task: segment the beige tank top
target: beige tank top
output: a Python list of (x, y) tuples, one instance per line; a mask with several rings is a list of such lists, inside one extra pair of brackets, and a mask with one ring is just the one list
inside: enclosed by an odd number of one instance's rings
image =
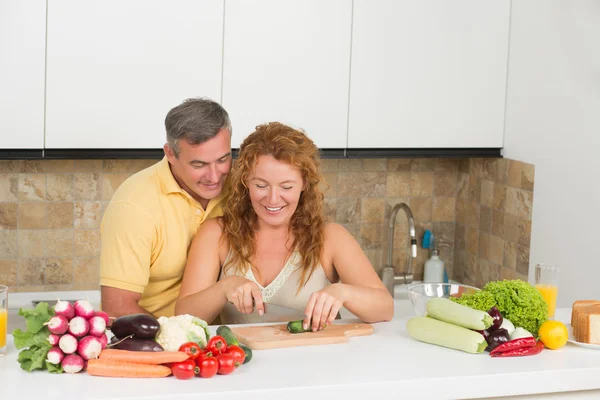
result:
[[(299, 252), (293, 252), (276, 278), (266, 287), (261, 286), (257, 281), (250, 267), (244, 277), (254, 282), (259, 286), (265, 305), (265, 313), (261, 316), (256, 313), (246, 314), (239, 312), (233, 304), (227, 302), (220, 314), (220, 320), (222, 324), (236, 324), (270, 322), (286, 322), (304, 318), (304, 310), (311, 294), (321, 290), (331, 284), (327, 278), (321, 265), (319, 264), (310, 278), (297, 294), (299, 281), (301, 276), (301, 256)], [(276, 305), (291, 309), (289, 313), (281, 312), (269, 312), (269, 305)], [(219, 279), (234, 274), (234, 269), (230, 268), (225, 274), (222, 268)], [(230, 258), (229, 252), (226, 261)]]

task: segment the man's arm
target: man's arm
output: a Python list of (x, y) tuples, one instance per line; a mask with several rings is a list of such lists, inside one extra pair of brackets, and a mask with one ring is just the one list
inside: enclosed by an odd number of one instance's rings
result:
[(117, 318), (124, 315), (144, 313), (152, 315), (146, 310), (138, 305), (138, 303), (141, 298), (141, 293), (138, 293), (130, 291), (107, 286), (101, 286), (101, 294), (102, 310), (107, 313), (111, 317)]

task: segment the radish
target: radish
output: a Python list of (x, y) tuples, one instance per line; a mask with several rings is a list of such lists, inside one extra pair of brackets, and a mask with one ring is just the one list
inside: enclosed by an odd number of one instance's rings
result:
[(75, 316), (69, 323), (69, 333), (76, 337), (82, 337), (86, 335), (89, 331), (90, 325), (86, 319), (79, 316)]
[(107, 346), (108, 342), (108, 338), (106, 334), (104, 334), (98, 338), (100, 341), (102, 345), (102, 349), (105, 349)]
[(56, 334), (50, 334), (47, 339), (50, 345), (55, 346), (57, 346), (59, 342), (60, 336)]
[(78, 341), (77, 340), (73, 335), (69, 334), (65, 334), (60, 338), (59, 342), (59, 346), (62, 351), (66, 354), (70, 354), (74, 353), (77, 349), (78, 345)]
[(69, 320), (74, 317), (75, 313), (75, 311), (74, 307), (70, 302), (66, 301), (60, 301), (59, 299), (54, 307), (54, 311), (55, 315), (64, 317), (68, 320)]
[(99, 316), (103, 318), (106, 326), (110, 326), (110, 319), (107, 313), (103, 311), (96, 311), (94, 314), (94, 316)]
[(89, 334), (98, 337), (102, 336), (105, 332), (106, 328), (106, 324), (104, 319), (100, 316), (94, 316), (88, 320), (88, 322), (90, 326), (89, 330)]
[(86, 300), (78, 300), (77, 302), (76, 300), (74, 307), (75, 311), (75, 315), (78, 316), (88, 319), (94, 316), (94, 310), (92, 305)]
[(65, 333), (69, 327), (69, 323), (67, 319), (63, 316), (53, 316), (43, 325), (46, 325), (51, 333), (60, 335)]
[(98, 357), (102, 349), (102, 344), (99, 338), (94, 336), (86, 336), (79, 341), (77, 352), (85, 360), (94, 359)]
[(63, 359), (61, 364), (63, 368), (64, 372), (73, 374), (79, 372), (83, 369), (84, 365), (84, 360), (78, 355), (74, 354), (70, 354)]
[(47, 356), (47, 362), (57, 365), (60, 364), (63, 359), (65, 355), (64, 354), (61, 350), (60, 348), (55, 346), (48, 351)]

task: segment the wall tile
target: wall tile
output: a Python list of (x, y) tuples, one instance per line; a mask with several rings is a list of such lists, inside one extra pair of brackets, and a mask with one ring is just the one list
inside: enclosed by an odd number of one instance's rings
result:
[(467, 226), (465, 229), (465, 249), (468, 254), (473, 255), (478, 255), (479, 249), (478, 250), (479, 242), (479, 232), (477, 227), (471, 226)]
[(470, 178), (468, 174), (464, 173), (459, 173), (458, 177), (457, 188), (457, 197), (460, 199), (467, 200), (469, 196), (469, 186)]
[(517, 250), (516, 272), (522, 274), (528, 274), (529, 268), (530, 251), (529, 247), (526, 247), (518, 245), (516, 246)]
[(500, 278), (503, 280), (512, 280), (516, 279), (516, 276), (515, 271), (512, 270), (508, 268), (503, 267), (501, 268), (500, 269)]
[(46, 235), (44, 230), (24, 230), (22, 229), (18, 231), (18, 256), (21, 258), (39, 258), (45, 256), (46, 248)]
[(465, 200), (458, 198), (456, 202), (456, 223), (459, 224), (466, 224), (467, 214), (467, 204)]
[(361, 159), (340, 159), (338, 163), (338, 170), (341, 171), (347, 171), (358, 172), (363, 171), (363, 160)]
[(387, 169), (387, 159), (383, 158), (376, 158), (372, 159), (364, 159), (363, 162), (363, 170), (366, 171), (373, 171), (377, 172), (382, 171), (386, 171)]
[(75, 160), (42, 160), (42, 171), (46, 173), (66, 173), (75, 171)]
[(466, 220), (466, 224), (469, 226), (478, 227), (480, 223), (480, 204), (476, 202), (466, 202), (465, 204)]
[(490, 235), (490, 256), (489, 258), (490, 262), (497, 264), (502, 265), (504, 261), (504, 240), (494, 235)]
[(411, 195), (411, 176), (410, 172), (387, 172), (386, 195), (388, 197), (405, 197)]
[(451, 172), (434, 172), (434, 196), (443, 197), (455, 197), (457, 193), (458, 189), (458, 173), (455, 171)]
[(482, 175), (483, 179), (495, 182), (498, 181), (497, 166), (497, 160), (495, 159), (483, 159), (482, 164)]
[(382, 233), (381, 224), (361, 224), (360, 231), (360, 236), (361, 240), (360, 242), (361, 246), (364, 250), (375, 249), (382, 249)]
[(491, 229), (492, 234), (498, 237), (503, 238), (504, 238), (504, 212), (496, 210), (492, 210), (492, 231)]
[(534, 166), (531, 164), (523, 163), (522, 169), (521, 184), (521, 189), (529, 191), (533, 191), (534, 187)]
[(53, 202), (47, 204), (47, 228), (49, 229), (72, 228), (74, 223), (74, 202)]
[(47, 257), (70, 257), (74, 255), (74, 229), (58, 229), (56, 230), (46, 230), (46, 253)]
[(336, 205), (336, 221), (341, 224), (359, 224), (361, 219), (361, 200), (358, 198), (337, 198)]
[(100, 251), (100, 230), (82, 230), (76, 229), (74, 234), (75, 250), (75, 256), (94, 256), (99, 255)]
[(490, 233), (492, 229), (492, 209), (486, 206), (481, 205), (480, 210), (480, 223), (479, 228), (480, 232), (486, 233)]
[(321, 162), (321, 170), (324, 172), (334, 171), (338, 171), (339, 160), (337, 159), (322, 159)]
[(506, 191), (506, 198), (504, 210), (508, 213), (515, 215), (519, 215), (519, 206), (518, 189), (510, 187), (508, 187)]
[[(452, 250), (454, 249), (456, 224), (452, 221), (453, 222), (433, 222), (432, 227), (432, 232), (434, 233), (436, 242), (440, 250), (449, 253), (447, 249), (451, 248)], [(422, 237), (417, 239), (420, 244), (421, 243)], [(423, 251), (427, 251), (425, 248)]]
[(417, 223), (429, 222), (432, 221), (433, 209), (433, 202), (431, 197), (413, 197), (411, 200), (410, 207), (413, 213), (413, 215)]
[(130, 161), (132, 161), (131, 166), (131, 173), (136, 173), (140, 171), (150, 167), (155, 164), (159, 162), (161, 160), (151, 159), (146, 160), (142, 159), (137, 159), (133, 160)]
[(530, 247), (531, 235), (531, 221), (519, 217), (518, 224), (518, 244), (526, 247)]
[(455, 176), (458, 176), (459, 166), (460, 161), (458, 159), (442, 158), (434, 159), (434, 171), (444, 172), (449, 173), (454, 173)]
[(360, 197), (362, 192), (362, 173), (358, 172), (338, 172), (338, 178), (337, 197)]
[(0, 260), (0, 284), (3, 285), (8, 286), (11, 291), (13, 286), (16, 286), (17, 282), (17, 267), (18, 263), (17, 260)]
[(493, 181), (483, 180), (481, 187), (481, 193), (480, 200), (481, 204), (485, 206), (490, 208), (494, 206), (494, 201), (495, 185)]
[(385, 200), (382, 198), (364, 198), (361, 202), (361, 223), (383, 223), (384, 219), (385, 207)]
[(508, 160), (508, 177), (507, 184), (512, 187), (517, 188), (521, 188), (522, 175), (523, 167), (523, 163), (515, 160)]
[(0, 160), (0, 173), (19, 173), (21, 172), (21, 168), (22, 162), (21, 160)]
[(481, 260), (489, 261), (491, 257), (490, 249), (491, 235), (487, 233), (480, 233), (479, 238), (479, 242), (478, 255)]
[(46, 198), (50, 201), (71, 201), (73, 198), (73, 183), (74, 181), (73, 174), (60, 174), (46, 174), (47, 180), (47, 193)]
[(18, 182), (19, 184), (18, 174), (0, 174), (0, 202), (13, 202), (18, 200)]
[(504, 209), (507, 193), (507, 189), (506, 185), (502, 184), (495, 184), (494, 187), (494, 196), (493, 203), (492, 207), (495, 209), (500, 210)]
[(0, 203), (0, 230), (8, 230), (17, 229), (18, 204), (16, 203)]
[(101, 188), (102, 186), (102, 200), (106, 201), (110, 201), (113, 195), (118, 188), (130, 175), (127, 173), (113, 173), (109, 174), (103, 174), (102, 177)]
[(435, 163), (435, 159), (431, 158), (416, 158), (412, 160), (411, 167), (411, 171), (424, 172), (430, 172), (434, 171)]
[(73, 258), (50, 258), (46, 261), (45, 276), (45, 283), (49, 285), (71, 284), (73, 281)]
[(98, 172), (102, 172), (103, 166), (103, 160), (75, 160), (75, 171), (81, 173)]
[(432, 172), (411, 172), (411, 192), (412, 196), (433, 196), (433, 178), (434, 176)]
[(387, 169), (388, 171), (399, 172), (403, 172), (410, 171), (411, 169), (412, 163), (412, 159), (408, 158), (390, 158), (392, 159), (387, 159)]
[(12, 259), (17, 258), (18, 253), (17, 240), (18, 235), (18, 231), (14, 230), (0, 230), (0, 259)]
[(19, 180), (18, 197), (19, 201), (42, 201), (46, 199), (46, 174), (19, 174)]
[(432, 220), (438, 222), (446, 222), (455, 221), (456, 201), (455, 197), (435, 197), (433, 200)]
[(483, 181), (480, 177), (476, 177), (470, 176), (469, 179), (468, 196), (468, 200), (474, 202), (480, 202), (482, 189), (482, 181)]
[(504, 239), (513, 243), (517, 243), (519, 238), (519, 233), (518, 224), (519, 220), (517, 216), (510, 214), (505, 214), (504, 219)]
[(337, 176), (338, 178), (337, 172), (323, 172), (324, 181), (321, 185), (322, 190), (326, 197), (332, 198), (337, 196)]
[(75, 202), (74, 211), (74, 228), (99, 228), (101, 223), (102, 215), (102, 203), (95, 201), (85, 201), (81, 202)]
[(362, 176), (363, 184), (362, 182), (361, 195), (363, 197), (381, 197), (385, 196), (386, 192), (386, 172), (363, 172)]
[(78, 258), (73, 260), (74, 273), (73, 278), (73, 284), (90, 283), (95, 283), (99, 282), (99, 275), (100, 267), (99, 258), (90, 257), (88, 258)]
[(133, 166), (133, 160), (103, 160), (103, 173), (127, 173), (131, 171)]
[(513, 243), (508, 242), (504, 242), (504, 253), (503, 266), (512, 270), (516, 272), (517, 258), (517, 245)]
[(101, 175), (98, 173), (75, 173), (74, 176), (74, 200), (101, 200)]
[(532, 214), (533, 194), (534, 193), (522, 190), (517, 191), (518, 207), (518, 216), (527, 220), (531, 220)]
[(44, 285), (45, 267), (45, 259), (39, 258), (22, 258), (18, 260), (17, 279), (17, 285)]
[(20, 202), (18, 205), (18, 229), (42, 229), (47, 227), (47, 213), (48, 203), (36, 202)]
[(325, 198), (324, 200), (323, 209), (323, 213), (327, 222), (336, 222), (336, 201), (338, 201), (334, 198)]

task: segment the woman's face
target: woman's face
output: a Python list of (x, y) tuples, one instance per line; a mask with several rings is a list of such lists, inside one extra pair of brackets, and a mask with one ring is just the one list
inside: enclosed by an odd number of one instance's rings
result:
[(250, 175), (248, 183), (250, 200), (260, 222), (273, 226), (280, 226), (288, 224), (297, 207), (304, 184), (300, 171), (297, 167), (277, 160), (270, 155), (264, 155), (259, 157), (253, 173)]

